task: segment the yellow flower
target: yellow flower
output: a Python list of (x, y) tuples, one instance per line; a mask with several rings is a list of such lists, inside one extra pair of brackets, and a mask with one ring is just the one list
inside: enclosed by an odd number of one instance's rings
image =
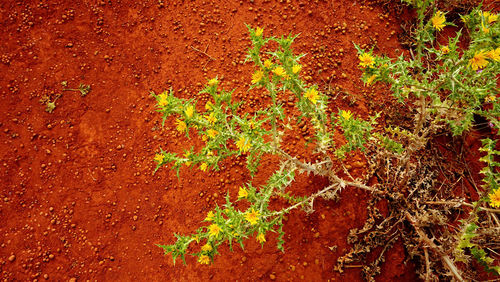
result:
[(214, 79), (209, 80), (208, 85), (211, 86), (216, 85), (218, 82), (217, 78), (212, 78)]
[(249, 140), (243, 136), (240, 136), (239, 140), (236, 143), (237, 148), (242, 152), (244, 153), (248, 151), (250, 149), (251, 145), (250, 140)]
[(194, 112), (194, 107), (192, 105), (188, 105), (184, 112), (185, 112), (186, 116), (189, 118), (191, 118), (193, 116)]
[(257, 27), (255, 32), (255, 36), (261, 36), (263, 32), (263, 28), (261, 28)]
[(305, 92), (304, 96), (314, 104), (316, 104), (319, 97), (319, 95), (316, 89), (312, 88), (310, 88)]
[(186, 123), (184, 121), (177, 119), (176, 120), (176, 124), (177, 124), (176, 128), (180, 133), (181, 131), (181, 133), (186, 131), (187, 127)]
[(208, 139), (209, 138), (205, 135), (202, 136), (202, 141), (207, 141)]
[(268, 59), (264, 61), (264, 67), (269, 68), (273, 65), (272, 64), (271, 60)]
[(254, 84), (259, 82), (263, 77), (263, 75), (264, 75), (262, 70), (259, 70), (255, 72), (252, 76), (252, 81), (250, 81)]
[(446, 26), (445, 23), (446, 19), (444, 14), (440, 11), (437, 11), (435, 15), (431, 18), (431, 22), (433, 26), (436, 30), (440, 31)]
[(446, 46), (442, 46), (441, 48), (441, 52), (444, 54), (448, 54), (450, 51), (449, 47), (445, 45)]
[(286, 73), (283, 67), (281, 66), (276, 67), (273, 71), (273, 73), (274, 73), (279, 76), (284, 76)]
[(360, 61), (359, 65), (363, 67), (371, 67), (373, 66), (375, 62), (373, 57), (368, 53), (364, 53), (360, 55), (359, 54), (358, 58)]
[(498, 48), (497, 48), (493, 50), (487, 51), (485, 55), (489, 58), (498, 62), (499, 60), (500, 62), (500, 47)]
[(199, 169), (202, 171), (206, 171), (208, 166), (207, 163), (203, 162), (200, 166)]
[(211, 245), (207, 243), (208, 244), (206, 244), (203, 246), (202, 246), (201, 250), (207, 252), (213, 251), (211, 250), (213, 249)]
[(497, 189), (497, 190), (493, 192), (490, 195), (489, 193), (490, 205), (491, 206), (495, 208), (499, 208), (500, 206), (500, 189)]
[(214, 138), (218, 133), (216, 130), (212, 129), (208, 129), (207, 131), (207, 135), (211, 138)]
[(262, 244), (262, 243), (266, 242), (265, 235), (261, 233), (259, 233), (256, 238), (257, 241)]
[(213, 224), (208, 227), (209, 231), (209, 236), (215, 236), (217, 237), (221, 231), (221, 229), (217, 224)]
[(483, 16), (485, 20), (486, 21), (490, 24), (496, 21), (497, 21), (498, 17), (498, 15), (496, 14), (490, 14), (492, 13), (485, 11), (487, 12), (483, 12)]
[(167, 97), (168, 99), (166, 92), (163, 93), (159, 96), (158, 105), (163, 107), (168, 105), (168, 102)]
[(238, 198), (246, 198), (248, 197), (248, 193), (247, 190), (242, 187), (240, 187), (239, 190), (238, 194)]
[(162, 154), (156, 154), (154, 158), (155, 161), (159, 163), (162, 163), (164, 159), (165, 156)]
[(301, 71), (302, 67), (301, 65), (295, 65), (292, 67), (292, 71), (295, 75), (296, 74)]
[(206, 101), (208, 102), (205, 104), (205, 109), (209, 111), (210, 110), (212, 110), (213, 106), (213, 105), (210, 101)]
[(374, 74), (368, 78), (367, 81), (367, 85), (371, 85), (374, 80), (375, 79), (377, 75), (375, 74)]
[(494, 102), (496, 100), (496, 96), (490, 95), (491, 96), (487, 96), (485, 99), (485, 102)]
[(207, 214), (206, 219), (205, 217), (205, 221), (212, 221), (215, 215), (214, 215), (213, 211), (209, 211)]
[(210, 113), (210, 115), (206, 115), (204, 116), (207, 121), (211, 124), (214, 124), (217, 120), (217, 119), (214, 114), (215, 113)]
[[(186, 152), (184, 155), (185, 158), (189, 159), (190, 155), (191, 155), (190, 152)], [(189, 166), (193, 163), (192, 162), (188, 160), (188, 162), (187, 160), (184, 164), (187, 166)]]
[(469, 66), (470, 64), (473, 70), (477, 70), (479, 68), (483, 68), (487, 66), (488, 65), (488, 61), (486, 59), (486, 54), (482, 51), (475, 53), (474, 57), (469, 60)]
[(257, 210), (256, 212), (252, 207), (251, 211), (247, 212), (244, 217), (251, 225), (255, 225), (258, 222), (260, 214)]
[(483, 20), (481, 23), (482, 31), (485, 33), (489, 33), (490, 29), (484, 25), (484, 24)]
[(198, 243), (199, 243), (200, 239), (198, 235), (196, 235), (192, 238)]
[(250, 121), (249, 124), (250, 129), (255, 129), (256, 127), (256, 126), (254, 121)]
[(488, 23), (491, 23), (489, 24), (496, 22), (498, 18), (498, 14), (491, 14), (488, 19)]
[(467, 16), (463, 16), (461, 15), (460, 17), (462, 22), (465, 24), (467, 24), (468, 20), (469, 22), (469, 17)]
[(352, 117), (352, 113), (349, 110), (347, 111), (342, 110), (341, 112), (341, 116), (346, 120), (348, 120)]
[(198, 260), (199, 263), (202, 264), (209, 264), (210, 262), (210, 258), (206, 255), (200, 255), (199, 259)]

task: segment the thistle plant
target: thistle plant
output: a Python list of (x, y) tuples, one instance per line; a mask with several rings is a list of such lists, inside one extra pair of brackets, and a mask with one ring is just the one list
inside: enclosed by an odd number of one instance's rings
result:
[[(371, 189), (362, 184), (344, 181), (330, 171), (333, 161), (329, 154), (333, 152), (335, 156), (342, 157), (347, 153), (357, 149), (363, 149), (373, 128), (376, 116), (369, 121), (358, 120), (351, 112), (342, 110), (328, 117), (327, 112), (327, 97), (320, 92), (317, 86), (308, 86), (300, 77), (302, 66), (300, 62), (301, 55), (295, 55), (291, 47), (296, 36), (280, 37), (264, 37), (262, 28), (253, 29), (249, 27), (252, 46), (248, 51), (247, 60), (253, 62), (255, 67), (251, 89), (267, 93), (271, 103), (253, 114), (239, 114), (239, 108), (243, 102), (233, 102), (232, 92), (221, 89), (217, 78), (211, 79), (200, 93), (207, 93), (213, 98), (204, 105), (197, 105), (195, 100), (186, 100), (175, 97), (172, 91), (159, 94), (151, 93), (156, 99), (159, 112), (163, 114), (163, 123), (170, 116), (175, 116), (176, 130), (188, 136), (193, 133), (199, 135), (205, 143), (201, 150), (189, 149), (181, 155), (161, 150), (155, 157), (157, 169), (167, 164), (178, 172), (182, 166), (194, 167), (202, 171), (219, 169), (218, 163), (225, 158), (242, 155), (246, 157), (248, 169), (252, 176), (256, 173), (261, 158), (268, 155), (277, 155), (280, 159), (279, 168), (270, 176), (265, 185), (254, 187), (251, 182), (241, 185), (238, 189), (238, 198), (233, 201), (227, 193), (226, 204), (209, 211), (205, 219), (206, 225), (198, 229), (194, 234), (185, 236), (178, 235), (176, 244), (161, 247), (175, 259), (180, 256), (183, 260), (190, 244), (202, 244), (194, 254), (201, 264), (209, 263), (217, 252), (217, 248), (226, 241), (232, 247), (233, 242), (237, 242), (243, 247), (244, 239), (253, 236), (259, 243), (264, 244), (268, 232), (278, 232), (278, 249), (283, 250), (283, 216), (295, 208), (307, 206), (318, 196), (327, 196), (328, 192), (337, 191), (349, 184)], [(322, 160), (314, 163), (305, 163), (286, 153), (282, 146), (282, 142), (285, 131), (291, 127), (292, 119), (286, 119), (283, 106), (277, 97), (292, 94), (295, 98), (295, 106), (301, 114), (294, 118), (297, 123), (305, 119), (312, 124), (314, 135), (312, 142), (314, 151), (322, 156)], [(285, 190), (294, 182), (295, 174), (304, 172), (327, 176), (333, 180), (331, 185), (308, 197), (295, 197)], [(269, 203), (272, 196), (277, 196), (292, 204), (288, 207), (280, 210), (270, 210)], [(340, 129), (347, 141), (346, 145), (336, 146), (331, 137), (335, 128)], [(273, 42), (279, 46), (273, 51), (261, 51)]]
[[(447, 26), (456, 26), (446, 20), (446, 13), (431, 7), (431, 1), (416, 0), (408, 1), (417, 8), (418, 20), (418, 27), (415, 32), (415, 48), (410, 51), (410, 56), (402, 55), (395, 59), (375, 55), (372, 50), (363, 50), (357, 46), (360, 63), (360, 67), (363, 71), (363, 80), (368, 86), (379, 81), (390, 85), (394, 97), (416, 109), (413, 131), (402, 133), (398, 128), (397, 135), (407, 140), (408, 145), (403, 151), (401, 146), (396, 146), (401, 154), (400, 167), (395, 171), (409, 171), (410, 158), (416, 152), (424, 147), (438, 130), (448, 130), (455, 136), (461, 135), (472, 129), (478, 116), (487, 121), (480, 126), (489, 128), (495, 140), (487, 138), (482, 140), (483, 146), (480, 150), (487, 155), (479, 159), (487, 164), (481, 172), (484, 176), (484, 184), (478, 201), (468, 205), (473, 207), (468, 219), (463, 221), (461, 231), (451, 239), (457, 242), (453, 253), (457, 261), (468, 262), (468, 257), (464, 252), (467, 248), (474, 258), (490, 272), (500, 274), (494, 260), (487, 255), (484, 248), (470, 241), (476, 236), (476, 231), (481, 229), (485, 232), (496, 228), (476, 225), (479, 211), (489, 210), (480, 206), (486, 202), (493, 208), (500, 207), (498, 167), (495, 157), (499, 152), (495, 150), (496, 140), (500, 130), (497, 79), (499, 74), (500, 46), (498, 39), (500, 35), (500, 25), (497, 14), (476, 8), (461, 18), (470, 39), (467, 49), (461, 49), (458, 44), (463, 32), (459, 30), (456, 35), (449, 38), (447, 44), (439, 44), (436, 40), (437, 34)], [(459, 270), (451, 263), (451, 258), (447, 255), (440, 258), (457, 280), (462, 280)], [(422, 240), (427, 241), (427, 235), (414, 226)], [(430, 279), (429, 262), (423, 279)], [(400, 185), (407, 185), (410, 177), (404, 177)], [(494, 221), (498, 227), (498, 219), (493, 215), (489, 218)], [(407, 220), (417, 223), (408, 213)], [(428, 245), (434, 246), (429, 240)], [(391, 141), (385, 143), (395, 143)]]
[[(189, 235), (175, 234), (176, 242), (170, 245), (158, 245), (175, 260), (180, 257), (184, 261), (188, 252), (201, 264), (211, 264), (221, 245), (237, 243), (243, 248), (245, 240), (253, 236), (261, 245), (266, 242), (271, 231), (277, 233), (277, 248), (283, 250), (283, 217), (297, 207), (312, 212), (314, 200), (319, 197), (330, 199), (337, 197), (340, 191), (349, 187), (369, 191), (372, 198), (367, 207), (371, 217), (361, 230), (353, 230), (348, 241), (356, 246), (338, 261), (337, 271), (341, 271), (346, 263), (362, 259), (366, 252), (385, 244), (384, 251), (399, 236), (407, 241), (408, 251), (412, 257), (425, 259), (423, 275), (425, 279), (445, 273), (450, 273), (458, 280), (463, 280), (462, 271), (457, 268), (452, 249), (442, 244), (436, 244), (422, 228), (423, 224), (441, 227), (444, 221), (429, 221), (430, 214), (440, 214), (427, 206), (458, 203), (453, 200), (433, 201), (437, 194), (432, 173), (425, 173), (431, 166), (420, 162), (421, 151), (439, 130), (449, 131), (454, 135), (462, 135), (474, 126), (474, 116), (483, 116), (494, 130), (500, 129), (496, 82), (500, 48), (497, 41), (500, 27), (495, 14), (476, 9), (463, 18), (471, 39), (468, 48), (461, 50), (458, 45), (462, 31), (450, 39), (446, 45), (436, 43), (436, 34), (452, 23), (447, 22), (446, 13), (436, 10), (425, 0), (410, 1), (418, 11), (418, 26), (415, 36), (415, 52), (392, 59), (358, 47), (359, 65), (363, 72), (362, 79), (367, 85), (388, 84), (397, 100), (415, 110), (413, 127), (409, 129), (396, 125), (388, 125), (382, 129), (375, 127), (382, 115), (376, 114), (363, 121), (348, 110), (338, 109), (329, 114), (328, 99), (316, 85), (307, 85), (301, 77), (303, 67), (300, 61), (303, 55), (294, 55), (292, 45), (297, 36), (265, 37), (263, 29), (248, 27), (252, 46), (248, 51), (247, 61), (253, 62), (254, 68), (250, 90), (266, 94), (269, 102), (250, 115), (240, 109), (244, 101), (233, 101), (233, 92), (222, 89), (220, 79), (210, 79), (200, 94), (209, 95), (211, 99), (202, 106), (194, 99), (182, 99), (175, 96), (173, 90), (150, 94), (156, 99), (158, 112), (163, 115), (163, 124), (167, 121), (175, 123), (176, 130), (188, 138), (197, 134), (203, 141), (203, 148), (191, 148), (181, 153), (168, 152), (161, 149), (154, 158), (156, 170), (165, 165), (178, 172), (183, 167), (205, 171), (220, 169), (219, 164), (224, 159), (240, 156), (246, 157), (246, 166), (252, 177), (258, 173), (260, 159), (276, 155), (279, 161), (276, 169), (263, 185), (254, 185), (251, 180), (227, 192), (223, 206), (216, 206), (207, 213), (203, 225)], [(487, 154), (488, 169), (484, 168), (486, 200), (464, 205), (474, 207), (470, 218), (479, 218), (478, 212), (495, 212), (499, 199), (495, 141), (484, 139), (484, 150)], [(301, 161), (286, 151), (283, 145), (284, 136), (302, 120), (312, 125), (313, 138), (307, 142), (318, 157), (314, 162)], [(310, 195), (299, 197), (291, 194), (289, 188), (301, 172), (328, 178), (329, 184)], [(355, 152), (365, 153), (366, 159), (376, 167), (362, 177), (357, 179), (343, 173), (342, 164)], [(470, 238), (477, 220), (469, 220), (461, 233), (443, 234), (459, 245)], [(485, 250), (477, 243), (460, 245), (474, 251), (490, 269), (495, 269)], [(299, 114), (295, 116), (286, 115), (283, 97), (292, 97)], [(383, 219), (375, 206), (375, 202), (389, 200), (390, 215)], [(370, 278), (378, 273), (383, 254), (377, 260), (363, 270)], [(377, 185), (367, 185), (368, 180), (375, 174), (375, 168), (386, 172)], [(270, 198), (279, 198), (287, 204), (284, 208), (275, 210), (269, 206)], [(388, 237), (387, 232), (405, 222), (413, 228), (398, 228), (393, 236)], [(346, 142), (334, 142), (334, 134), (341, 134)], [(413, 249), (422, 242), (427, 246), (421, 250)], [(491, 208), (481, 207), (488, 201)], [(429, 263), (429, 249), (433, 260)]]
[[(390, 85), (394, 96), (399, 100), (406, 103), (413, 103), (418, 112), (413, 132), (414, 138), (427, 139), (433, 132), (446, 125), (454, 135), (461, 135), (472, 128), (474, 123), (474, 116), (481, 116), (487, 121), (485, 126), (495, 128), (498, 134), (500, 127), (500, 104), (497, 99), (498, 91), (496, 78), (500, 72), (499, 68), (500, 56), (500, 44), (498, 40), (500, 33), (500, 23), (497, 15), (489, 12), (484, 12), (477, 8), (468, 15), (463, 16), (462, 20), (468, 28), (470, 39), (470, 43), (467, 49), (460, 49), (458, 45), (462, 32), (458, 31), (455, 36), (449, 38), (448, 44), (441, 45), (436, 42), (436, 34), (447, 25), (454, 25), (447, 22), (443, 12), (436, 10), (428, 22), (424, 24), (423, 9), (418, 9), (419, 13), (421, 29), (417, 29), (415, 37), (417, 53), (409, 58), (403, 55), (394, 60), (384, 56), (375, 56), (371, 50), (362, 50), (357, 46), (361, 67), (363, 71), (363, 81), (369, 85), (379, 81)], [(490, 180), (490, 191), (496, 190), (499, 185)], [(429, 1), (417, 1), (421, 7), (427, 8)], [(488, 144), (494, 141), (489, 140)]]

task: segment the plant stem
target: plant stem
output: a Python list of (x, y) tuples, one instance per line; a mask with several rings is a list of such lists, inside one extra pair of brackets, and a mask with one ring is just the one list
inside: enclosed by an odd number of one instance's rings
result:
[[(442, 205), (459, 205), (466, 206), (474, 208), (474, 205), (469, 203), (458, 202), (452, 201), (428, 201), (424, 202), (427, 204)], [(494, 209), (482, 207), (481, 208), (480, 206), (478, 211), (483, 211), (495, 213), (500, 213), (500, 209)]]
[[(354, 182), (346, 181), (340, 178), (332, 171), (331, 171), (326, 174), (318, 172), (317, 168), (311, 165), (306, 164), (302, 162), (296, 158), (291, 156), (282, 150), (280, 149), (277, 151), (283, 156), (297, 165), (301, 168), (314, 173), (316, 175), (323, 176), (327, 176), (334, 180), (333, 181), (342, 186), (342, 188), (349, 186), (356, 187), (368, 191), (375, 193), (382, 193), (382, 192), (374, 188), (367, 186), (363, 184)], [(322, 162), (317, 164), (331, 163), (331, 161), (327, 162)]]
[(266, 86), (270, 93), (270, 95), (272, 99), (272, 104), (271, 122), (273, 138), (272, 143), (274, 149), (277, 150), (278, 148), (277, 131), (276, 110), (277, 104), (276, 95), (276, 91), (273, 83), (269, 82)]
[[(320, 196), (333, 189), (335, 187), (339, 185), (337, 184), (333, 184), (331, 185), (312, 195), (311, 195), (302, 201), (299, 202), (285, 209), (283, 209), (277, 212), (275, 212), (269, 215), (270, 216), (275, 216), (285, 214), (296, 208), (297, 208), (302, 205), (313, 200), (319, 196)], [(337, 190), (339, 189), (341, 188), (337, 188)]]
[(438, 246), (430, 239), (427, 236), (420, 228), (416, 220), (412, 217), (408, 211), (405, 211), (405, 215), (408, 220), (412, 225), (422, 241), (423, 241), (440, 256), (443, 263), (451, 272), (456, 280), (460, 281), (464, 281), (459, 271), (447, 254), (442, 250), (440, 246)]
[(418, 8), (418, 3), (417, 5), (418, 21), (419, 19), (418, 27), (418, 31), (420, 31), (420, 35), (419, 33), (416, 39), (417, 39), (417, 58), (416, 58), (419, 63), (421, 62), (422, 52), (422, 44), (423, 46), (422, 37), (423, 26), (424, 16), (424, 12), (425, 8), (424, 3), (419, 3), (423, 6), (419, 7)]

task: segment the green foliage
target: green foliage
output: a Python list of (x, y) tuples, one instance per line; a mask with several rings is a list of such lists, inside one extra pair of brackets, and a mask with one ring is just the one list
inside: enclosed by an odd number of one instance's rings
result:
[(378, 141), (380, 146), (393, 153), (398, 154), (402, 154), (404, 151), (403, 145), (392, 139), (387, 136), (382, 135), (378, 133), (374, 133), (373, 135), (376, 140)]
[(353, 114), (349, 111), (340, 110), (336, 116), (332, 114), (332, 119), (334, 126), (338, 126), (342, 129), (344, 137), (346, 138), (347, 143), (339, 148), (335, 151), (336, 155), (340, 158), (344, 158), (346, 153), (359, 149), (364, 152), (366, 149), (364, 145), (366, 144), (371, 136), (371, 132), (373, 129), (372, 125), (376, 124), (375, 120), (380, 116), (378, 114), (372, 118), (370, 122), (354, 118), (351, 118)]
[[(434, 26), (433, 19), (427, 20), (421, 17), (422, 28), (417, 31), (418, 52), (416, 56), (408, 57), (402, 54), (395, 60), (382, 56), (374, 56), (371, 51), (362, 50), (356, 45), (360, 59), (364, 56), (371, 63), (360, 64), (364, 72), (363, 79), (366, 83), (370, 84), (375, 81), (379, 81), (390, 84), (394, 95), (400, 102), (413, 97), (418, 99), (422, 98), (426, 100), (425, 108), (433, 114), (435, 121), (447, 124), (454, 135), (459, 135), (472, 128), (474, 114), (483, 116), (498, 129), (500, 129), (498, 118), (500, 114), (500, 106), (496, 97), (498, 90), (496, 86), (496, 78), (499, 74), (500, 46), (498, 39), (500, 35), (500, 24), (499, 20), (489, 23), (488, 19), (494, 15), (487, 13), (486, 21), (482, 10), (474, 9), (471, 14), (464, 17), (470, 32), (471, 42), (467, 49), (461, 50), (458, 45), (462, 32), (458, 32), (454, 37), (450, 37), (448, 44), (440, 46), (435, 40), (435, 32), (439, 29)], [(441, 14), (437, 10), (433, 17)], [(442, 25), (452, 25), (443, 21)], [(484, 108), (483, 104), (492, 104)]]
[(480, 161), (485, 162), (486, 166), (480, 171), (484, 176), (483, 180), (485, 188), (492, 192), (498, 190), (500, 187), (500, 174), (496, 168), (496, 167), (500, 167), (500, 162), (495, 161), (495, 156), (496, 158), (500, 157), (500, 151), (496, 150), (496, 140), (492, 140), (487, 138), (481, 140), (483, 146), (479, 150), (486, 153), (486, 155), (480, 158)]
[(476, 244), (472, 242), (473, 238), (477, 237), (476, 231), (479, 227), (473, 222), (467, 224), (463, 221), (462, 223), (466, 224), (464, 228), (458, 244), (455, 250), (455, 256), (458, 261), (467, 262), (467, 257), (465, 254), (465, 250), (469, 250), (472, 255), (487, 271), (495, 274), (500, 276), (500, 267), (494, 265), (494, 259), (488, 256), (486, 252), (480, 247)]

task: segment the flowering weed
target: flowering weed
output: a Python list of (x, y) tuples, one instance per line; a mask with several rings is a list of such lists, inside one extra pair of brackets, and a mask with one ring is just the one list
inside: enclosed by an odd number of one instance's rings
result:
[[(474, 10), (469, 15), (462, 17), (470, 31), (471, 43), (467, 49), (460, 51), (458, 44), (461, 33), (442, 46), (435, 42), (436, 34), (454, 23), (446, 22), (446, 13), (434, 9), (427, 0), (408, 1), (417, 7), (419, 26), (416, 32), (416, 53), (409, 58), (403, 55), (395, 59), (375, 54), (373, 50), (364, 50), (355, 45), (358, 52), (359, 66), (363, 73), (361, 79), (368, 85), (383, 83), (390, 85), (394, 97), (415, 109), (414, 124), (412, 130), (390, 125), (381, 130), (374, 130), (381, 115), (376, 114), (364, 120), (349, 111), (341, 109), (331, 115), (327, 114), (328, 98), (315, 86), (307, 85), (301, 78), (301, 55), (295, 55), (291, 47), (296, 36), (280, 37), (266, 37), (264, 29), (248, 27), (252, 46), (248, 51), (247, 60), (254, 62), (254, 71), (250, 74), (252, 86), (266, 93), (270, 99), (270, 105), (257, 110), (254, 115), (247, 114), (239, 115), (237, 110), (242, 103), (232, 101), (232, 92), (219, 88), (219, 78), (210, 79), (201, 93), (208, 93), (212, 99), (204, 104), (204, 112), (197, 112), (197, 101), (176, 98), (171, 91), (157, 95), (153, 93), (164, 122), (173, 115), (176, 129), (187, 136), (192, 132), (201, 136), (203, 148), (179, 154), (161, 151), (154, 158), (157, 168), (167, 165), (178, 172), (183, 165), (197, 167), (200, 171), (217, 170), (220, 161), (233, 156), (246, 156), (248, 170), (254, 175), (263, 156), (274, 155), (279, 157), (279, 168), (272, 173), (265, 184), (255, 187), (249, 182), (227, 193), (225, 205), (215, 207), (206, 215), (205, 224), (189, 235), (175, 235), (177, 241), (170, 245), (159, 245), (176, 260), (180, 256), (184, 261), (187, 250), (195, 250), (192, 254), (201, 265), (212, 261), (220, 244), (227, 243), (232, 248), (233, 241), (243, 246), (245, 238), (255, 236), (256, 241), (264, 245), (269, 232), (277, 232), (277, 248), (283, 251), (283, 216), (297, 208), (312, 211), (315, 198), (334, 199), (342, 189), (349, 187), (369, 191), (373, 197), (368, 208), (372, 221), (368, 220), (361, 233), (354, 230), (348, 241), (356, 245), (352, 251), (339, 258), (337, 270), (342, 271), (344, 264), (359, 259), (373, 248), (385, 244), (390, 245), (399, 236), (408, 240), (407, 247), (413, 257), (428, 258), (429, 249), (441, 263), (435, 272), (444, 273), (443, 268), (460, 281), (462, 277), (452, 258), (450, 249), (444, 250), (443, 244), (435, 244), (422, 228), (424, 218), (429, 217), (434, 210), (425, 208), (436, 194), (431, 173), (424, 173), (429, 166), (419, 165), (419, 153), (438, 130), (447, 129), (455, 135), (460, 135), (473, 127), (474, 115), (484, 116), (496, 129), (500, 129), (498, 95), (495, 78), (499, 75), (498, 61), (500, 54), (498, 42), (499, 26), (496, 14)], [(295, 106), (299, 113), (295, 120), (307, 120), (312, 126), (314, 152), (319, 153), (321, 159), (312, 163), (303, 162), (283, 150), (282, 142), (288, 120), (278, 96), (285, 93), (295, 96)], [(344, 179), (338, 166), (354, 151), (365, 153), (366, 158), (381, 166), (385, 164), (386, 171), (374, 185), (366, 185), (373, 172), (364, 179)], [(483, 149), (488, 155), (481, 159), (489, 165), (482, 172), (485, 176), (485, 195), (474, 207), (479, 212), (479, 205), (489, 202), (491, 209), (499, 206), (497, 163), (493, 156), (499, 154), (495, 149), (495, 141), (485, 139)], [(293, 196), (287, 189), (301, 172), (329, 178), (329, 185), (311, 195), (303, 197)], [(490, 269), (495, 269), (485, 251), (478, 245), (467, 245), (460, 249), (468, 248)], [(382, 217), (374, 205), (379, 200), (389, 200), (390, 215), (375, 226), (374, 221)], [(271, 197), (281, 198), (290, 205), (275, 211), (268, 206)], [(364, 270), (369, 277), (378, 274), (380, 259)], [(344, 137), (346, 144), (336, 144), (331, 136), (338, 133)], [(387, 236), (393, 227), (404, 223), (408, 225), (394, 231), (395, 237)], [(277, 48), (263, 53), (262, 48), (271, 42)], [(453, 235), (457, 243), (467, 239), (458, 233)], [(427, 263), (423, 273), (429, 277), (433, 271)], [(424, 250), (417, 252), (415, 246), (426, 244)], [(360, 242), (358, 236), (362, 233), (369, 235)], [(231, 200), (230, 194), (237, 194), (237, 200)], [(427, 221), (428, 226), (443, 224)], [(468, 233), (475, 231), (466, 227)], [(483, 107), (486, 102), (492, 106)]]

